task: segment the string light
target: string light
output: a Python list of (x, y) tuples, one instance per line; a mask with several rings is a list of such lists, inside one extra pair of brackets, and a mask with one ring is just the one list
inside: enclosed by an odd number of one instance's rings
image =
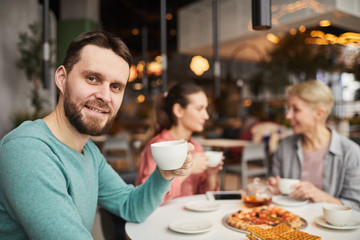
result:
[(209, 64), (207, 59), (206, 59), (201, 56), (194, 56), (191, 61), (190, 65), (190, 69), (198, 76), (200, 76), (206, 71), (209, 69)]
[(271, 33), (268, 33), (266, 36), (267, 39), (271, 42), (275, 44), (279, 43), (280, 41), (279, 37), (278, 37), (275, 35)]
[(331, 22), (328, 20), (324, 20), (320, 21), (319, 25), (322, 27), (327, 27), (331, 26)]
[(141, 95), (138, 95), (137, 99), (137, 103), (143, 103), (145, 100), (146, 99), (144, 95), (140, 94)]

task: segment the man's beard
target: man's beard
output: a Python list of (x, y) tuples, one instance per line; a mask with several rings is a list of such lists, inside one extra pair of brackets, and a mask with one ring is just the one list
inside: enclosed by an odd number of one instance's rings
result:
[[(77, 107), (75, 103), (71, 100), (70, 96), (69, 89), (65, 90), (64, 102), (64, 106), (65, 114), (69, 121), (78, 132), (82, 134), (93, 136), (99, 136), (104, 134), (108, 132), (108, 131), (112, 125), (115, 119), (116, 115), (107, 121), (107, 122), (102, 128), (99, 120), (91, 117), (88, 117), (86, 122), (84, 121), (84, 117), (81, 113), (81, 109)], [(100, 101), (94, 106), (100, 106), (104, 105), (104, 103)], [(95, 102), (91, 102), (92, 105)]]

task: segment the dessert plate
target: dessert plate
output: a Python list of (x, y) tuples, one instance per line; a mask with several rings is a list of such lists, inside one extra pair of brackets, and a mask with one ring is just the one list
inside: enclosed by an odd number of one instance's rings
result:
[(192, 234), (205, 232), (210, 230), (213, 227), (211, 223), (205, 220), (193, 219), (180, 219), (174, 221), (169, 224), (169, 228), (175, 232)]
[(220, 205), (221, 204), (215, 201), (201, 200), (193, 200), (195, 201), (190, 201), (185, 204), (185, 208), (189, 210), (196, 211), (213, 211), (219, 209)]
[(347, 225), (343, 226), (338, 226), (332, 225), (326, 222), (323, 216), (317, 216), (319, 217), (315, 218), (315, 222), (319, 225), (324, 227), (333, 229), (342, 230), (356, 229), (356, 228), (360, 227), (360, 221), (356, 219), (351, 219), (349, 223)]
[(305, 200), (290, 198), (287, 196), (282, 195), (272, 196), (272, 202), (278, 205), (290, 207), (294, 207), (306, 205), (309, 201), (310, 200)]

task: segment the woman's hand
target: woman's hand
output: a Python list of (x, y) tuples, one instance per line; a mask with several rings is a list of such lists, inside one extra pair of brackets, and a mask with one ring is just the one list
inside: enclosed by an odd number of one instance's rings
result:
[(281, 193), (278, 188), (278, 184), (280, 177), (278, 176), (274, 177), (269, 177), (269, 179), (268, 179), (266, 184), (271, 186), (273, 189), (273, 193), (274, 195), (278, 195), (281, 194)]
[(193, 157), (191, 153), (194, 149), (194, 146), (190, 143), (188, 143), (188, 153), (184, 163), (181, 168), (173, 170), (161, 170), (159, 167), (158, 169), (163, 178), (167, 180), (171, 180), (174, 177), (181, 177), (190, 175), (192, 172), (192, 168), (194, 164)]
[(327, 202), (339, 204), (342, 204), (340, 200), (332, 196), (318, 188), (314, 185), (307, 181), (306, 181), (298, 183), (293, 185), (295, 189), (290, 195), (289, 193), (289, 197), (293, 198), (308, 199), (312, 200), (314, 202)]
[(205, 153), (203, 152), (193, 153), (193, 161), (194, 163), (192, 169), (192, 174), (197, 174), (202, 172), (206, 170), (208, 166), (207, 161), (207, 157)]
[(223, 162), (225, 158), (226, 157), (222, 156), (222, 160), (221, 161), (217, 166), (214, 167), (210, 167), (208, 164), (207, 173), (209, 175), (211, 175), (216, 174), (223, 169), (223, 165), (225, 163)]

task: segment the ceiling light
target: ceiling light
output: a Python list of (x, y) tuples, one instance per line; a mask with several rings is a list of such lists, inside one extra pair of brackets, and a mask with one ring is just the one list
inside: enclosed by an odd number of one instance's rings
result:
[(145, 96), (141, 94), (137, 97), (137, 103), (143, 103), (145, 100)]
[(190, 65), (190, 69), (197, 75), (200, 76), (206, 71), (209, 69), (209, 65), (208, 60), (204, 58), (201, 56), (194, 56), (191, 61)]
[(171, 13), (167, 13), (166, 16), (167, 21), (168, 20), (172, 20), (173, 16)]
[(303, 25), (299, 27), (299, 31), (301, 32), (305, 32), (306, 31), (306, 27)]
[(170, 35), (172, 36), (176, 36), (177, 32), (176, 29), (171, 29), (169, 32)]
[(275, 35), (271, 33), (268, 33), (266, 36), (267, 39), (271, 42), (275, 44), (279, 43), (280, 40), (279, 37), (278, 37)]
[(138, 34), (140, 33), (139, 29), (135, 28), (133, 28), (131, 32), (134, 36), (140, 35)]
[(134, 66), (133, 64), (130, 68), (129, 82), (130, 82), (134, 81), (137, 77), (138, 76), (136, 68), (135, 64)]
[(331, 22), (328, 20), (324, 20), (320, 21), (319, 25), (322, 27), (327, 27), (331, 26)]
[(290, 30), (290, 34), (293, 35), (294, 35), (298, 32), (297, 31), (295, 28), (291, 28)]

